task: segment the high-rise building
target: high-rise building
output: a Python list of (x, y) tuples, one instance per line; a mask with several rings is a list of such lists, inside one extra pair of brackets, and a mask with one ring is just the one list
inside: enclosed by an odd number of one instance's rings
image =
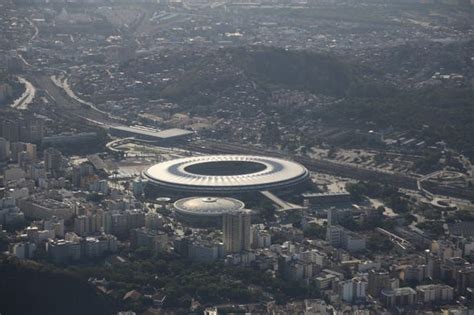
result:
[(10, 157), (10, 153), (9, 142), (4, 138), (0, 138), (0, 162), (8, 160)]
[(10, 157), (11, 161), (16, 162), (21, 166), (25, 166), (27, 162), (31, 162), (35, 161), (37, 157), (36, 146), (35, 144), (29, 143), (18, 142), (14, 142), (10, 144)]
[(41, 178), (45, 178), (46, 176), (46, 170), (43, 164), (37, 163), (38, 164), (34, 164), (29, 167), (29, 177), (34, 180), (36, 181)]
[(43, 138), (44, 132), (44, 125), (42, 120), (38, 119), (26, 119), (20, 121), (20, 140), (26, 142), (40, 143)]
[(18, 157), (19, 153), (24, 151), (24, 143), (20, 142), (14, 142), (10, 143), (10, 158), (12, 162), (18, 162)]
[(53, 216), (51, 219), (44, 220), (44, 229), (47, 230), (51, 230), (55, 232), (55, 236), (60, 237), (64, 237), (65, 233), (64, 228), (64, 219), (58, 218)]
[(430, 284), (428, 285), (421, 285), (416, 287), (418, 301), (424, 303), (448, 302), (452, 301), (454, 292), (453, 288), (447, 285), (441, 284)]
[(87, 258), (94, 258), (102, 256), (107, 253), (116, 252), (118, 244), (117, 238), (112, 235), (104, 234), (94, 237), (87, 237), (83, 238), (79, 237), (74, 233), (66, 233), (65, 239), (57, 240), (49, 240), (46, 244), (46, 250), (51, 260), (56, 263), (63, 263), (72, 261), (76, 261)]
[(398, 280), (392, 280), (389, 275), (387, 271), (383, 271), (369, 270), (369, 279), (367, 289), (367, 293), (374, 297), (378, 297), (383, 289), (394, 289), (398, 288)]
[(412, 305), (416, 303), (416, 291), (409, 287), (402, 287), (404, 288), (388, 289), (383, 289), (380, 295), (380, 299), (385, 306), (389, 308), (405, 306)]
[(7, 226), (7, 225), (20, 223), (24, 221), (24, 215), (16, 205), (15, 198), (10, 197), (0, 199), (0, 225)]
[(81, 236), (85, 236), (96, 233), (100, 232), (103, 227), (103, 215), (98, 213), (98, 214), (85, 215), (81, 215), (77, 216), (74, 220), (74, 232)]
[(19, 124), (18, 121), (4, 120), (1, 123), (1, 133), (2, 137), (11, 142), (16, 142), (20, 140)]
[(327, 221), (329, 226), (336, 225), (338, 224), (338, 209), (334, 208), (336, 207), (331, 207), (331, 208), (327, 210)]
[(461, 293), (462, 294), (466, 294), (468, 290), (468, 288), (472, 288), (474, 285), (474, 267), (470, 266), (460, 269), (456, 274), (456, 286), (457, 292)]
[(94, 169), (91, 163), (85, 162), (79, 165), (74, 167), (73, 170), (73, 175), (72, 180), (73, 184), (77, 187), (80, 187), (83, 182), (84, 182), (83, 178), (89, 178), (94, 175)]
[(161, 231), (154, 230), (143, 227), (141, 228), (133, 229), (130, 231), (131, 247), (134, 248), (146, 248), (153, 251), (165, 251), (168, 247), (168, 236), (165, 232)]
[(11, 142), (16, 142), (20, 141), (27, 142), (39, 143), (42, 139), (44, 134), (44, 125), (42, 120), (38, 119), (31, 119), (22, 118), (14, 120), (4, 120), (0, 122), (0, 132), (1, 136)]
[(326, 239), (328, 243), (332, 246), (337, 248), (341, 247), (351, 252), (356, 252), (365, 249), (366, 245), (366, 242), (364, 237), (358, 234), (345, 229), (341, 226), (337, 225), (328, 225), (326, 233)]
[(79, 215), (81, 216), (77, 216), (74, 220), (74, 231), (77, 235), (84, 236), (89, 234), (89, 221), (87, 216), (85, 215)]
[(104, 212), (103, 217), (103, 222), (104, 232), (113, 234), (121, 236), (128, 235), (131, 229), (139, 228), (145, 226), (145, 213), (140, 210), (128, 210), (124, 211), (110, 211)]
[(36, 250), (36, 246), (34, 243), (26, 242), (19, 242), (21, 243), (16, 243), (12, 245), (10, 250), (11, 254), (19, 258), (20, 259), (29, 259), (33, 258), (35, 250)]
[(62, 166), (62, 155), (60, 151), (54, 148), (49, 148), (45, 150), (44, 151), (44, 160), (46, 171), (54, 174), (60, 170)]
[(37, 158), (37, 147), (35, 144), (29, 143), (25, 143), (25, 151), (27, 152), (28, 156), (29, 157), (31, 161), (35, 161)]
[(367, 283), (364, 279), (360, 278), (353, 278), (353, 279), (342, 281), (338, 284), (341, 298), (344, 301), (350, 303), (357, 301), (365, 300), (366, 298)]
[(334, 247), (342, 247), (344, 239), (344, 229), (342, 226), (336, 225), (331, 225), (327, 227), (326, 235), (326, 239), (329, 244)]
[(251, 235), (250, 231), (251, 225), (251, 210), (240, 210), (226, 213), (223, 216), (223, 227), (224, 245), (224, 249), (226, 253), (234, 253), (239, 252), (250, 249), (250, 241)]
[(253, 225), (251, 229), (251, 247), (255, 249), (258, 248), (266, 248), (270, 247), (271, 243), (271, 235), (268, 231), (264, 229), (259, 225)]
[(30, 163), (30, 159), (27, 152), (25, 151), (23, 151), (18, 153), (18, 161), (17, 161), (20, 168), (24, 170), (27, 169), (27, 165), (31, 164)]

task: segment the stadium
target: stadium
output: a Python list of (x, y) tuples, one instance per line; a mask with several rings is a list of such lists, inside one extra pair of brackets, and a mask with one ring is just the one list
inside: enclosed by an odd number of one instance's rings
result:
[(241, 210), (245, 207), (244, 203), (236, 199), (225, 197), (191, 197), (180, 199), (175, 202), (173, 206), (177, 219), (189, 226), (198, 227), (215, 227), (222, 228), (222, 218), (225, 213)]
[(271, 157), (247, 155), (208, 155), (176, 159), (156, 164), (152, 166), (143, 172), (143, 177), (148, 180), (147, 190), (155, 191), (155, 195), (163, 194), (183, 196), (207, 195), (216, 195), (239, 196), (256, 193), (260, 191), (292, 190), (301, 185), (309, 183), (309, 172), (304, 166), (292, 161)]

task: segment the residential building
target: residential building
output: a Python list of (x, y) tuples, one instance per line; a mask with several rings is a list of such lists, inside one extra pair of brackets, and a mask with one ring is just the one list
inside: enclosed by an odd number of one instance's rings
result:
[(381, 290), (380, 299), (384, 305), (388, 308), (400, 307), (405, 306), (414, 305), (416, 302), (416, 291), (409, 287), (401, 287), (403, 288), (390, 289), (386, 288)]
[(224, 249), (226, 253), (234, 253), (246, 250), (250, 250), (250, 241), (251, 235), (250, 231), (251, 225), (251, 212), (248, 210), (238, 210), (240, 211), (235, 211), (224, 213), (223, 217), (223, 221)]

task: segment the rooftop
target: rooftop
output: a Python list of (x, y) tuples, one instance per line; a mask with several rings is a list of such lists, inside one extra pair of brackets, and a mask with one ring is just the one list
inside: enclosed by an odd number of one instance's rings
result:
[(175, 209), (181, 212), (185, 212), (191, 214), (220, 215), (224, 213), (244, 209), (244, 203), (236, 199), (230, 198), (206, 197), (191, 197), (189, 198), (184, 198), (177, 201), (174, 204)]
[(136, 126), (115, 126), (110, 129), (122, 131), (130, 133), (138, 134), (150, 137), (162, 139), (166, 139), (183, 136), (188, 136), (193, 134), (193, 132), (188, 130), (176, 128), (168, 129), (160, 131), (154, 129)]

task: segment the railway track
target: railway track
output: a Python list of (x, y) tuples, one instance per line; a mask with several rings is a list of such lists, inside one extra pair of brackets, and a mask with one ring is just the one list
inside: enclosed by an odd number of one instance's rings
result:
[[(212, 140), (204, 140), (193, 144), (188, 144), (186, 148), (194, 151), (212, 154), (251, 154), (278, 157), (281, 158), (289, 158), (302, 164), (311, 171), (319, 172), (342, 177), (353, 178), (358, 180), (378, 182), (384, 184), (389, 184), (401, 188), (412, 190), (418, 190), (417, 182), (419, 178), (400, 173), (387, 172), (334, 162), (327, 160), (317, 159), (301, 156), (289, 155), (278, 152), (241, 144), (233, 143), (228, 143)], [(452, 197), (474, 201), (474, 191), (469, 189), (455, 188), (444, 186), (430, 181), (428, 190), (432, 193), (444, 196)]]
[(215, 141), (204, 141), (194, 144), (189, 144), (185, 147), (190, 150), (213, 154), (252, 154), (277, 157), (282, 158), (290, 158), (300, 163), (310, 170), (337, 176), (355, 178), (361, 180), (369, 180), (391, 184), (398, 187), (416, 190), (417, 186), (416, 178), (402, 174), (377, 171), (349, 165), (318, 159), (314, 159), (301, 156), (289, 156), (278, 152), (266, 150), (240, 144), (232, 144)]

